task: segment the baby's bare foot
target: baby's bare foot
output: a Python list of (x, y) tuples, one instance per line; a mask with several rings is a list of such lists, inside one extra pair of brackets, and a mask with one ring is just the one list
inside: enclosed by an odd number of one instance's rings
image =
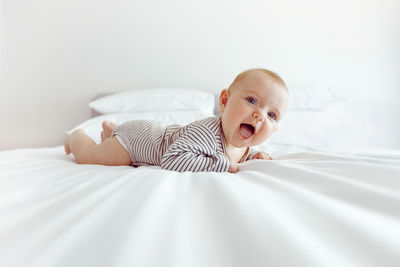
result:
[(111, 137), (112, 132), (116, 127), (117, 125), (115, 123), (108, 121), (104, 121), (102, 124), (103, 131), (101, 133), (101, 142), (102, 142), (108, 138)]
[(64, 146), (65, 152), (68, 156), (71, 152), (69, 145), (69, 135), (68, 135), (65, 140), (64, 142)]

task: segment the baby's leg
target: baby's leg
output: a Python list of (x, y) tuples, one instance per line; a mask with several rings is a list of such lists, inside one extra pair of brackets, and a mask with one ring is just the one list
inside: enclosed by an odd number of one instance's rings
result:
[(128, 153), (118, 141), (115, 137), (108, 138), (100, 144), (96, 144), (90, 137), (85, 134), (83, 130), (77, 130), (70, 135), (66, 141), (66, 145), (65, 150), (72, 152), (76, 159), (76, 162), (82, 164), (96, 164), (112, 166), (125, 165), (131, 165), (131, 161), (130, 157)]
[(103, 121), (102, 125), (103, 131), (101, 133), (101, 142), (102, 142), (108, 138), (111, 137), (113, 130), (118, 126), (114, 123), (109, 121)]

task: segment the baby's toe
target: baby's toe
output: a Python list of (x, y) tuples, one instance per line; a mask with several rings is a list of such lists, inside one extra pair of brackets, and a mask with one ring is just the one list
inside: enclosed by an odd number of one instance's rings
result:
[(71, 152), (69, 145), (69, 138), (67, 137), (64, 142), (64, 149), (66, 154), (69, 155)]
[(102, 131), (101, 134), (101, 142), (103, 142), (105, 140), (104, 135), (104, 131)]
[(116, 126), (116, 124), (110, 121), (103, 121), (102, 126), (104, 131), (112, 131)]

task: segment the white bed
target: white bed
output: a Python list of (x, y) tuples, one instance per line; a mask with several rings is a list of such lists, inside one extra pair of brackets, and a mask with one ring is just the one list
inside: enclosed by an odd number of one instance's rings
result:
[(272, 161), (247, 162), (239, 173), (180, 173), (165, 171), (155, 167), (111, 167), (75, 164), (72, 158), (65, 156), (61, 146), (53, 148), (28, 149), (0, 152), (0, 266), (228, 266), (391, 266), (400, 266), (400, 153), (395, 151), (354, 155), (310, 152), (284, 153)]
[(112, 167), (76, 164), (71, 156), (66, 156), (62, 147), (0, 151), (0, 266), (8, 267), (25, 266), (35, 267), (148, 266), (200, 267), (273, 266), (294, 266), (317, 267), (330, 266), (373, 267), (400, 267), (400, 150), (371, 150), (367, 152), (333, 152), (333, 150), (307, 149), (303, 146), (271, 144), (267, 150), (275, 157), (273, 161), (253, 161), (242, 164), (239, 173), (179, 173), (162, 170), (158, 167)]

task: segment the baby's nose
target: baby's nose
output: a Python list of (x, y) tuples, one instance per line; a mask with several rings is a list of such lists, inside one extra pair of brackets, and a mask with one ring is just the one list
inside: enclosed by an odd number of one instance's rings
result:
[(254, 111), (253, 117), (258, 121), (262, 122), (264, 121), (266, 116), (266, 112), (262, 111), (263, 110), (259, 110), (255, 112)]

